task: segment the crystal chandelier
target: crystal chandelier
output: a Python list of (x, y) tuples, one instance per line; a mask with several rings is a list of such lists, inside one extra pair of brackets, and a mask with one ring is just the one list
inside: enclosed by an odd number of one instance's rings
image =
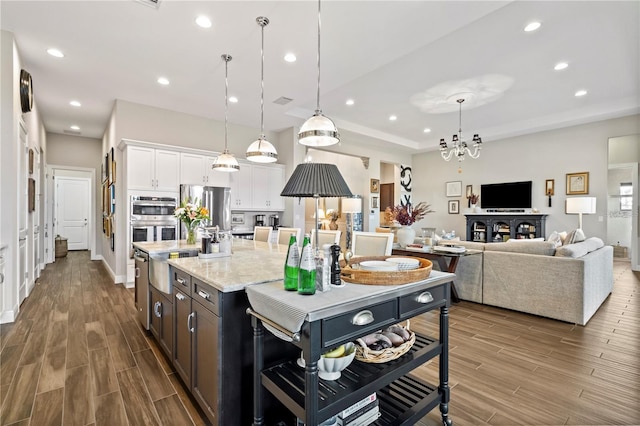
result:
[(261, 16), (256, 18), (256, 21), (261, 28), (262, 32), (261, 63), (261, 122), (260, 137), (249, 146), (246, 152), (246, 156), (249, 161), (261, 163), (268, 163), (277, 161), (278, 155), (275, 148), (266, 138), (264, 134), (264, 28), (269, 22), (269, 18)]
[(464, 99), (458, 99), (459, 107), (459, 129), (458, 134), (453, 134), (452, 141), (453, 146), (450, 149), (444, 139), (440, 139), (440, 151), (442, 158), (446, 161), (450, 161), (455, 155), (459, 162), (463, 161), (466, 155), (468, 155), (475, 160), (479, 157), (481, 148), (482, 141), (478, 134), (474, 134), (472, 141), (473, 143), (473, 152), (468, 146), (466, 142), (462, 139), (461, 116), (461, 110)]
[(212, 166), (212, 170), (227, 172), (234, 172), (239, 170), (239, 166), (238, 162), (233, 155), (229, 152), (228, 147), (227, 126), (228, 128), (228, 63), (233, 59), (229, 54), (224, 54), (220, 57), (225, 61), (225, 119), (224, 142), (224, 152), (217, 157)]
[(317, 92), (317, 101), (315, 113), (302, 125), (298, 134), (299, 143), (308, 146), (328, 146), (336, 144), (340, 141), (340, 136), (336, 127), (331, 119), (323, 115), (320, 106), (320, 50), (321, 28), (321, 11), (320, 0), (318, 0), (318, 41), (317, 64), (318, 71)]

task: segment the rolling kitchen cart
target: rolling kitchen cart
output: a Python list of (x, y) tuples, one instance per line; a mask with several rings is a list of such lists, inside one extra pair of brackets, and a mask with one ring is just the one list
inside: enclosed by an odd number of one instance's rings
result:
[[(448, 415), (450, 392), (448, 381), (448, 314), (450, 303), (450, 283), (455, 278), (454, 274), (433, 271), (427, 280), (402, 285), (378, 286), (350, 284), (311, 296), (304, 296), (284, 291), (281, 281), (246, 288), (251, 306), (247, 311), (251, 316), (254, 335), (254, 426), (263, 426), (262, 392), (264, 387), (278, 399), (296, 416), (309, 426), (318, 424), (375, 392), (378, 396), (381, 415), (373, 425), (413, 425), (439, 404), (444, 426), (453, 424)], [(439, 308), (439, 339), (416, 334), (416, 342), (407, 353), (395, 360), (379, 364), (354, 361), (342, 373), (341, 377), (334, 381), (323, 380), (318, 378), (318, 360), (323, 353), (337, 346), (437, 308)], [(264, 369), (263, 351), (264, 327), (302, 350), (305, 368), (299, 367), (295, 359), (285, 359)], [(439, 355), (439, 384), (434, 386), (409, 373), (418, 367)]]

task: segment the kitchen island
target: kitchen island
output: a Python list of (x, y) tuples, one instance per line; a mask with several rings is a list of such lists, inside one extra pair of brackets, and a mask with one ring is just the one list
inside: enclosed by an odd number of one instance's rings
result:
[[(169, 258), (169, 296), (164, 296), (151, 285), (151, 331), (178, 374), (211, 423), (215, 425), (246, 425), (252, 422), (252, 407), (253, 335), (249, 317), (245, 314), (249, 304), (244, 290), (246, 286), (282, 280), (287, 247), (253, 240), (232, 239), (232, 256), (203, 259), (197, 257)], [(182, 241), (134, 243), (135, 247), (153, 256), (163, 253), (176, 253), (197, 250), (200, 244), (190, 245)], [(266, 401), (269, 424), (281, 421), (291, 424), (291, 415), (275, 400)], [(270, 345), (271, 350), (266, 356), (268, 360), (288, 354), (295, 358), (296, 351), (273, 336)]]

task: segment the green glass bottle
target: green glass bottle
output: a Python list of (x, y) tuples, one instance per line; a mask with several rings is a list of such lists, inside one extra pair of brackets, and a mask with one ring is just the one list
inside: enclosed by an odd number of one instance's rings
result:
[(298, 288), (299, 271), (300, 259), (300, 254), (296, 239), (296, 233), (291, 233), (286, 260), (284, 267), (284, 289), (288, 291), (296, 291)]
[(310, 234), (305, 234), (303, 242), (303, 248), (300, 261), (298, 284), (298, 294), (312, 295), (315, 294), (316, 288), (316, 264), (313, 249), (310, 242)]

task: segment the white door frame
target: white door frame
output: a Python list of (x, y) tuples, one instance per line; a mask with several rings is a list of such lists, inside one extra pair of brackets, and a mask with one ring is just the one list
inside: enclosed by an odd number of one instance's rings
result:
[(638, 222), (640, 219), (636, 213), (639, 212), (638, 187), (639, 178), (638, 175), (639, 168), (637, 163), (617, 163), (608, 165), (609, 170), (614, 169), (630, 169), (631, 171), (633, 193), (632, 198), (632, 212), (633, 212), (631, 220), (631, 241), (630, 245), (631, 255), (631, 265), (633, 271), (640, 271), (640, 266), (638, 262), (639, 240), (638, 234), (639, 230)]
[(46, 206), (46, 221), (49, 231), (47, 235), (45, 244), (47, 248), (47, 263), (51, 263), (55, 261), (55, 238), (57, 230), (54, 226), (55, 196), (54, 175), (65, 176), (85, 177), (90, 179), (90, 204), (88, 222), (88, 244), (90, 252), (90, 258), (93, 260), (98, 260), (97, 254), (95, 222), (96, 208), (95, 169), (90, 168), (56, 165), (48, 164), (47, 169), (46, 182), (48, 190), (49, 199), (45, 200)]

